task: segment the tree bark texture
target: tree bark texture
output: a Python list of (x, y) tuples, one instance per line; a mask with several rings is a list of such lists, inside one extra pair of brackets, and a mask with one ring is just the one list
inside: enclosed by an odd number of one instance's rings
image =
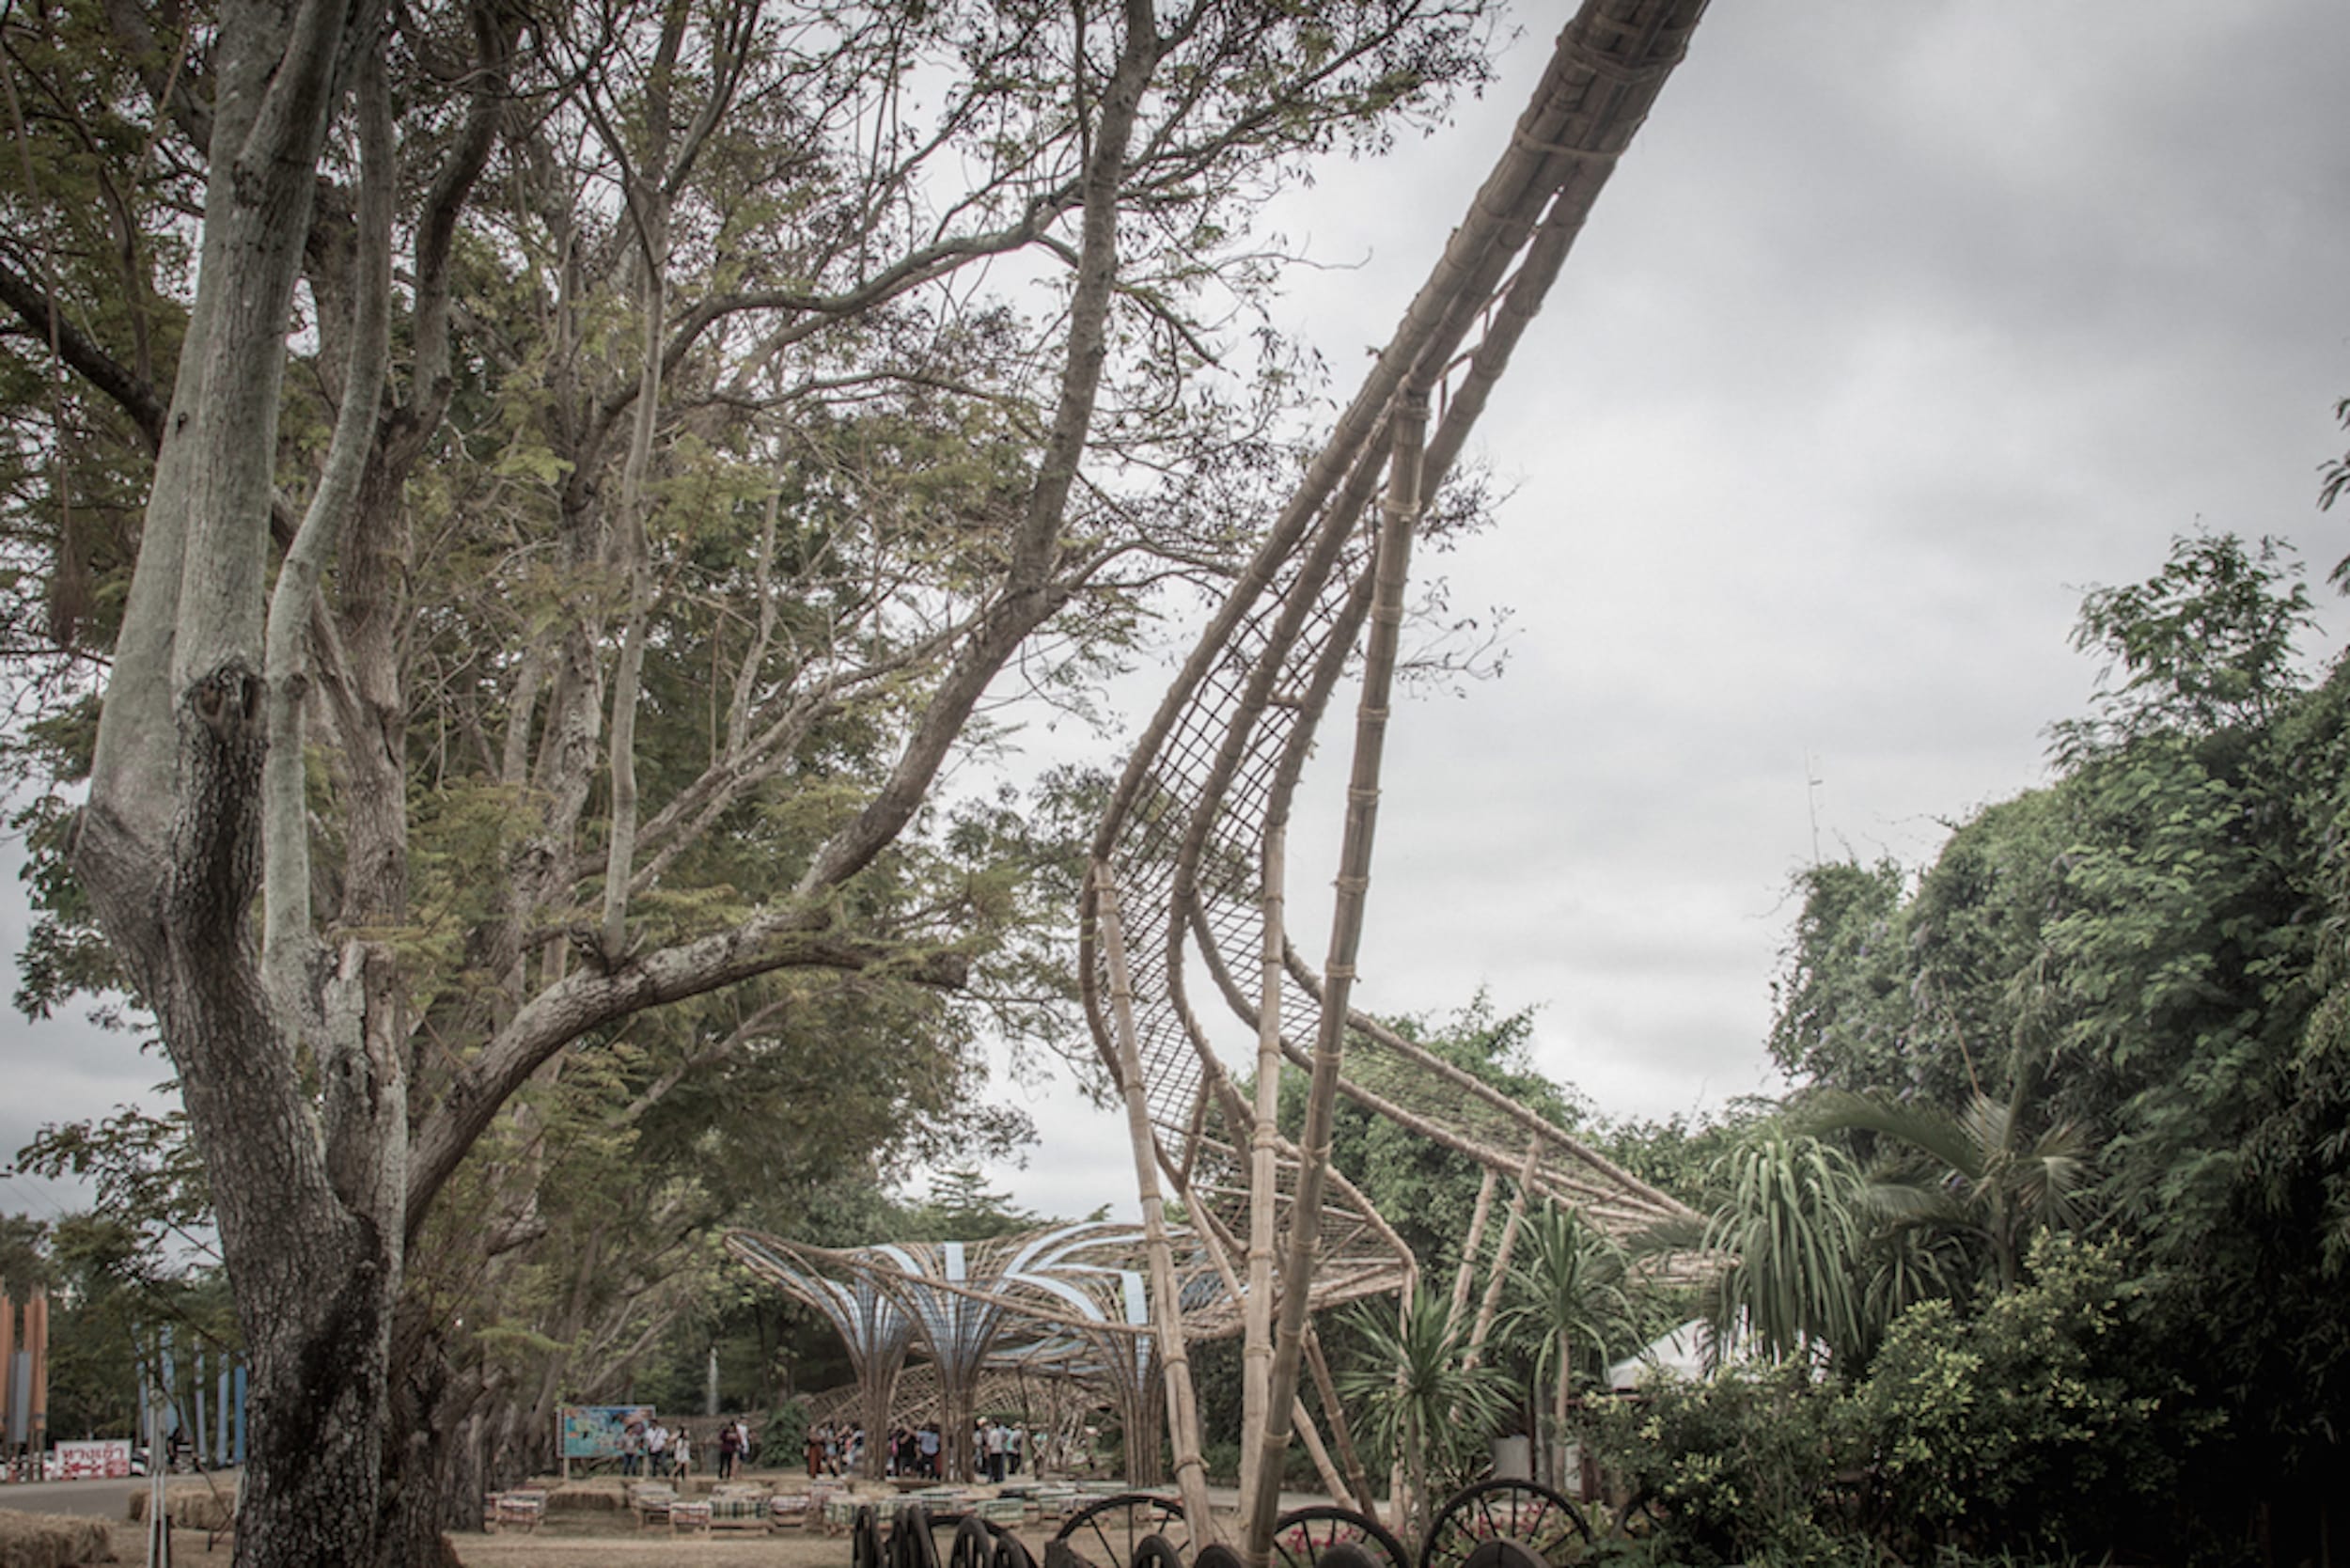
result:
[(263, 886), (262, 777), (269, 747), (262, 616), (285, 337), (321, 146), (354, 47), (372, 48), (373, 20), (362, 4), (312, 0), (298, 6), (232, 4), (222, 8), (201, 278), (103, 717), (75, 863), (100, 918), (162, 1027), (199, 1147), (208, 1153), (219, 1231), (252, 1360), (252, 1442), (236, 1546), (239, 1564), (367, 1562), (375, 1538), (390, 1319), (400, 1280), (398, 1205), (406, 1105), (397, 1040), (369, 1012), (392, 998), (384, 957), (359, 944), (308, 972), (325, 1030), (306, 1063), (298, 1053), (300, 1022), (282, 1015), (264, 984), (251, 916)]

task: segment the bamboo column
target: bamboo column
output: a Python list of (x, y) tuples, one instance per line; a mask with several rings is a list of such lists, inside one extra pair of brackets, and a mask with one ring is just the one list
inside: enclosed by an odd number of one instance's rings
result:
[[(1208, 1492), (1196, 1397), (1181, 1315), (1180, 1291), (1173, 1263), (1158, 1175), (1155, 1136), (1152, 1130), (1133, 1017), (1133, 994), (1114, 879), (1108, 866), (1097, 863), (1097, 926), (1111, 972), (1111, 1003), (1120, 1058), (1120, 1076), (1145, 1233), (1152, 1316), (1167, 1399), (1177, 1481), (1196, 1547), (1223, 1539)], [(1130, 1447), (1140, 1435), (1129, 1433)]]
[(1266, 1472), (1260, 1460), (1270, 1423), (1267, 1419), (1275, 1359), (1272, 1316), (1278, 1187), (1278, 1105), (1284, 1061), (1280, 1038), (1284, 973), (1286, 799), (1277, 794), (1266, 823), (1261, 862), (1261, 973), (1258, 1012), (1258, 1053), (1254, 1121), (1250, 1145), (1248, 1269), (1244, 1336), (1244, 1424), (1241, 1466), (1243, 1517), (1254, 1517), (1253, 1490)]
[(1304, 1342), (1305, 1356), (1346, 1469), (1348, 1486), (1360, 1512), (1375, 1518), (1378, 1500), (1366, 1468), (1354, 1443), (1351, 1429), (1318, 1337), (1309, 1325)]
[(1422, 506), (1419, 486), (1429, 402), (1424, 389), (1408, 388), (1394, 420), (1392, 455), (1375, 565), (1376, 590), (1371, 619), (1325, 980), (1286, 1258), (1283, 1262), (1266, 1425), (1245, 1536), (1246, 1568), (1262, 1568), (1268, 1560), (1277, 1504), (1279, 1470), (1290, 1435), (1288, 1416), (1296, 1385), (1331, 1138), (1349, 1000), (1367, 900), (1385, 735), (1413, 532)]
[(1539, 1142), (1530, 1144), (1496, 1251), (1495, 1262), (1465, 1356), (1465, 1365), (1472, 1369), (1481, 1360), (1481, 1349), (1496, 1315), (1507, 1277), (1513, 1246), (1523, 1223), (1524, 1213), (1541, 1160)]
[(1488, 1165), (1483, 1171), (1470, 1226), (1456, 1273), (1447, 1321), (1448, 1337), (1455, 1330), (1465, 1309), (1472, 1283), (1473, 1269), (1489, 1217), (1492, 1201), (1498, 1179), (1497, 1172)]

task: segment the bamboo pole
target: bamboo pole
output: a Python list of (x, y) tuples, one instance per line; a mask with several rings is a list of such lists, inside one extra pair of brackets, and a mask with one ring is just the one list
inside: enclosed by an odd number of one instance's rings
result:
[(1246, 1521), (1245, 1560), (1248, 1568), (1263, 1568), (1269, 1558), (1277, 1497), (1278, 1470), (1288, 1440), (1288, 1408), (1295, 1389), (1330, 1146), (1346, 1019), (1368, 892), (1380, 774), (1412, 537), (1420, 511), (1420, 461), (1428, 413), (1426, 394), (1416, 387), (1407, 391), (1394, 420), (1394, 446), (1377, 554), (1375, 598), (1367, 647), (1325, 980), (1325, 990), (1308, 1102), (1287, 1254), (1283, 1261), (1268, 1416), (1278, 1415), (1278, 1426), (1269, 1419), (1259, 1458), (1259, 1482)]
[(1303, 1401), (1294, 1401), (1293, 1419), (1298, 1435), (1313, 1461), (1325, 1491), (1333, 1499), (1345, 1495), (1344, 1481), (1333, 1464), (1331, 1455)]
[(1266, 1419), (1275, 1358), (1273, 1340), (1274, 1271), (1278, 1194), (1277, 1121), (1283, 1064), (1280, 1037), (1284, 967), (1286, 805), (1278, 802), (1266, 821), (1261, 858), (1260, 905), (1262, 933), (1255, 1112), (1250, 1142), (1250, 1222), (1244, 1337), (1244, 1415), (1241, 1513), (1253, 1517), (1252, 1488), (1261, 1481), (1261, 1452), (1269, 1424)]
[(1469, 1229), (1456, 1273), (1448, 1316), (1446, 1332), (1449, 1339), (1458, 1326), (1471, 1290), (1473, 1269), (1489, 1217), (1493, 1199), (1498, 1179), (1497, 1172), (1489, 1165), (1483, 1170)]
[(1525, 1209), (1540, 1162), (1540, 1144), (1532, 1143), (1529, 1147), (1501, 1236), (1489, 1279), (1465, 1356), (1465, 1366), (1473, 1369), (1481, 1360), (1481, 1350), (1496, 1316), (1506, 1281), (1512, 1247), (1523, 1222)]
[[(1151, 1125), (1133, 1018), (1133, 996), (1113, 875), (1106, 865), (1096, 863), (1096, 922), (1111, 973), (1111, 1002), (1121, 1068), (1120, 1078), (1126, 1110), (1145, 1234), (1152, 1299), (1178, 1483), (1195, 1546), (1223, 1539), (1208, 1492), (1197, 1403), (1180, 1311), (1180, 1298), (1158, 1178), (1156, 1139)], [(1128, 1434), (1130, 1446), (1140, 1435)]]
[(1348, 1484), (1359, 1511), (1371, 1517), (1377, 1517), (1377, 1498), (1366, 1468), (1353, 1440), (1351, 1427), (1336, 1390), (1335, 1382), (1316, 1333), (1309, 1326), (1304, 1343), (1305, 1356), (1347, 1473)]

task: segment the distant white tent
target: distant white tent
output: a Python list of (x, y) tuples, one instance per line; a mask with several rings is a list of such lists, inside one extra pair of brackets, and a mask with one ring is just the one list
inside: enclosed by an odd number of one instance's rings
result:
[(1691, 1320), (1650, 1343), (1634, 1356), (1609, 1367), (1608, 1385), (1615, 1392), (1630, 1392), (1649, 1381), (1697, 1381), (1705, 1377), (1714, 1361), (1712, 1326), (1701, 1320)]

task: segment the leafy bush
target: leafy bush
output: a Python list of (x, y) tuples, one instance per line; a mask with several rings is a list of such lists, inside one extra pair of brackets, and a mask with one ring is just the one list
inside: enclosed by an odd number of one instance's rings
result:
[(1658, 1542), (1668, 1556), (1697, 1564), (1745, 1560), (1823, 1565), (1868, 1560), (1856, 1540), (1839, 1541), (1832, 1490), (1858, 1448), (1850, 1428), (1851, 1406), (1798, 1366), (1728, 1368), (1705, 1384), (1658, 1383), (1644, 1399), (1598, 1410), (1592, 1436), (1605, 1466), (1637, 1498), (1652, 1500), (1664, 1515)]
[(1963, 1319), (1943, 1300), (1919, 1304), (1897, 1320), (1854, 1402), (1872, 1451), (1882, 1525), (1896, 1544), (2104, 1548), (2127, 1539), (2134, 1521), (2159, 1514), (2177, 1480), (2176, 1438), (2195, 1435), (2132, 1346), (2120, 1248), (2048, 1236), (2034, 1246), (2030, 1281)]
[(2183, 1387), (2142, 1350), (2128, 1316), (2131, 1294), (2118, 1248), (2045, 1236), (2034, 1247), (2028, 1281), (1967, 1315), (1940, 1299), (1914, 1306), (1896, 1320), (1865, 1381), (1847, 1390), (1796, 1368), (1729, 1369), (1709, 1383), (1658, 1386), (1645, 1400), (1601, 1411), (1595, 1435), (1604, 1462), (1634, 1497), (1651, 1499), (1663, 1516), (1655, 1546), (1684, 1560), (1822, 1565), (1903, 1560), (1966, 1561), (1969, 1553), (2092, 1554), (2165, 1542), (2183, 1454), (2212, 1429), (2186, 1404)]

